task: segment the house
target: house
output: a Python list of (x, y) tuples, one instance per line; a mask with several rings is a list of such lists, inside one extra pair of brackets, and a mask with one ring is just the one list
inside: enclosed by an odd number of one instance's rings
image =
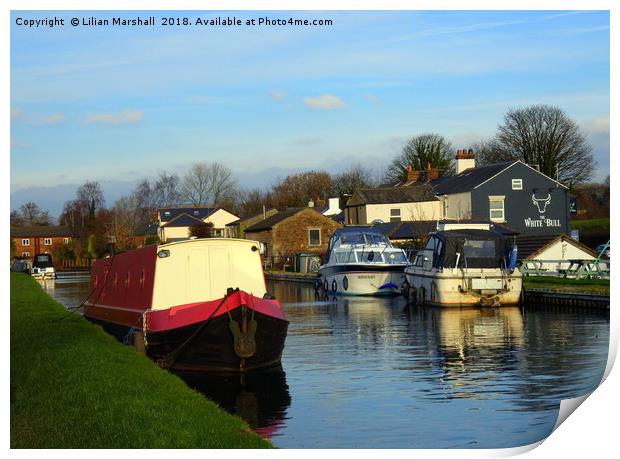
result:
[(458, 150), (456, 157), (458, 174), (433, 181), (433, 192), (441, 200), (443, 218), (457, 220), (469, 219), (478, 220), (489, 220), (494, 223), (504, 224), (524, 235), (557, 235), (570, 232), (570, 199), (567, 187), (519, 160), (479, 167), (475, 167), (475, 160), (472, 150)]
[[(593, 269), (595, 265), (589, 263), (599, 258), (599, 254), (595, 251), (576, 240), (565, 234), (561, 234), (555, 237), (541, 236), (528, 238), (526, 237), (518, 237), (516, 241), (522, 265), (526, 270), (537, 270), (543, 273), (553, 273), (564, 272), (569, 269), (574, 269), (583, 264), (588, 264)], [(608, 269), (608, 264), (603, 261), (599, 266), (602, 269)]]
[(227, 230), (227, 225), (238, 220), (238, 217), (221, 208), (213, 207), (171, 207), (167, 208), (158, 209), (157, 213), (158, 217), (158, 234), (160, 241), (165, 242), (186, 239), (190, 236), (190, 231), (191, 227), (211, 223), (213, 226), (213, 235), (217, 237), (230, 237)]
[(226, 225), (227, 229), (227, 234), (232, 238), (245, 238), (245, 229), (269, 217), (278, 213), (277, 209), (271, 208), (273, 209), (266, 210), (257, 214), (251, 215), (233, 222)]
[(404, 186), (358, 189), (348, 201), (345, 207), (344, 221), (348, 225), (364, 225), (368, 224), (407, 221), (423, 221), (436, 220), (442, 217), (442, 208), (440, 199), (434, 194), (432, 185), (428, 183), (415, 182)]
[(73, 240), (72, 234), (69, 228), (64, 226), (37, 226), (21, 227), (11, 226), (10, 231), (12, 256), (28, 259), (32, 259), (36, 254), (43, 253), (54, 253)]
[(320, 254), (326, 252), (329, 239), (335, 230), (343, 225), (332, 219), (323, 215), (314, 208), (305, 207), (301, 208), (291, 208), (277, 213), (245, 229), (245, 237), (263, 243), (266, 247), (265, 256), (277, 263), (283, 259), (302, 252)]

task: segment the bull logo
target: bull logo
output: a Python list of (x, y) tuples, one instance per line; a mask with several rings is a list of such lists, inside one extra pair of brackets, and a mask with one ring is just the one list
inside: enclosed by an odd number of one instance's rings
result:
[(532, 194), (532, 200), (533, 204), (537, 207), (540, 214), (544, 214), (546, 210), (546, 208), (551, 202), (551, 196), (549, 192), (547, 197), (543, 199), (540, 199), (536, 198), (535, 194)]

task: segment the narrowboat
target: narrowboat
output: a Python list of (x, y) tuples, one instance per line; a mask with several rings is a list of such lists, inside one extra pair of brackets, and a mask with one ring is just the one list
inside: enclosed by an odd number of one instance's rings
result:
[(52, 259), (52, 256), (48, 253), (41, 253), (35, 255), (30, 270), (30, 274), (34, 277), (38, 279), (54, 279), (56, 275)]
[(277, 300), (267, 293), (260, 255), (261, 245), (257, 241), (223, 238), (193, 239), (150, 246), (100, 259), (93, 263), (91, 278), (91, 292), (84, 305), (84, 315), (124, 342), (132, 342), (164, 368), (181, 371), (241, 373), (280, 365), (288, 324), (283, 308)]
[(330, 239), (324, 265), (320, 265), (316, 283), (316, 289), (323, 288), (326, 293), (350, 295), (397, 295), (401, 285), (405, 279), (404, 270), (408, 263), (408, 259), (404, 250), (393, 247), (388, 238), (383, 234), (369, 227), (344, 227), (336, 230)]
[(522, 275), (516, 267), (516, 246), (511, 247), (509, 240), (501, 234), (493, 230), (489, 225), (454, 224), (439, 227), (439, 231), (429, 234), (425, 248), (417, 253), (412, 264), (405, 269), (406, 279), (401, 290), (411, 303), (445, 306), (514, 306), (520, 303), (522, 284)]

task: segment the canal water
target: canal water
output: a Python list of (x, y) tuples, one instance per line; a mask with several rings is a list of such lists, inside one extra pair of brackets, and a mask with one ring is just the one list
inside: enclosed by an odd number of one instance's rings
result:
[[(579, 396), (594, 390), (602, 378), (606, 364), (609, 338), (609, 317), (605, 314), (590, 312), (563, 312), (558, 309), (528, 308), (452, 309), (408, 307), (402, 298), (361, 298), (357, 297), (317, 299), (312, 284), (269, 282), (268, 289), (284, 304), (290, 323), (281, 369), (244, 378), (184, 378), (188, 384), (229, 411), (242, 417), (258, 432), (281, 448), (500, 448), (524, 445), (543, 439), (550, 433), (556, 421), (560, 400)], [(88, 293), (88, 282), (45, 281), (47, 291), (68, 307), (79, 305)]]

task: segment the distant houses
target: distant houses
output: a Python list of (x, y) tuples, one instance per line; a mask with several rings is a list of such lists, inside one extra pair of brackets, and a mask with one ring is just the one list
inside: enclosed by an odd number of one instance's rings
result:
[(32, 259), (36, 254), (43, 253), (54, 253), (73, 240), (73, 236), (69, 228), (64, 226), (25, 226), (21, 227), (13, 226), (10, 229), (12, 256), (27, 259)]
[(158, 228), (157, 232), (160, 240), (163, 242), (169, 242), (186, 239), (191, 236), (191, 228), (206, 225), (210, 225), (212, 236), (217, 237), (230, 237), (228, 225), (239, 220), (240, 218), (221, 208), (215, 207), (202, 207), (170, 207), (158, 209), (157, 213), (158, 219)]
[(291, 257), (301, 252), (319, 254), (326, 252), (329, 239), (335, 230), (343, 225), (334, 219), (324, 215), (315, 208), (307, 207), (291, 208), (278, 212), (267, 218), (245, 229), (245, 237), (263, 243), (266, 248), (265, 257), (276, 263), (287, 257)]
[[(406, 182), (400, 186), (358, 190), (349, 200), (345, 209), (345, 220), (347, 224), (370, 224), (393, 223), (408, 221), (432, 221), (443, 220), (466, 221), (483, 221), (508, 227), (522, 235), (556, 235), (570, 232), (569, 197), (568, 188), (521, 161), (515, 161), (479, 167), (475, 166), (475, 156), (472, 150), (458, 150), (456, 157), (456, 175), (440, 177), (430, 168), (426, 171), (415, 171), (408, 169)], [(420, 180), (423, 172), (426, 180)]]

